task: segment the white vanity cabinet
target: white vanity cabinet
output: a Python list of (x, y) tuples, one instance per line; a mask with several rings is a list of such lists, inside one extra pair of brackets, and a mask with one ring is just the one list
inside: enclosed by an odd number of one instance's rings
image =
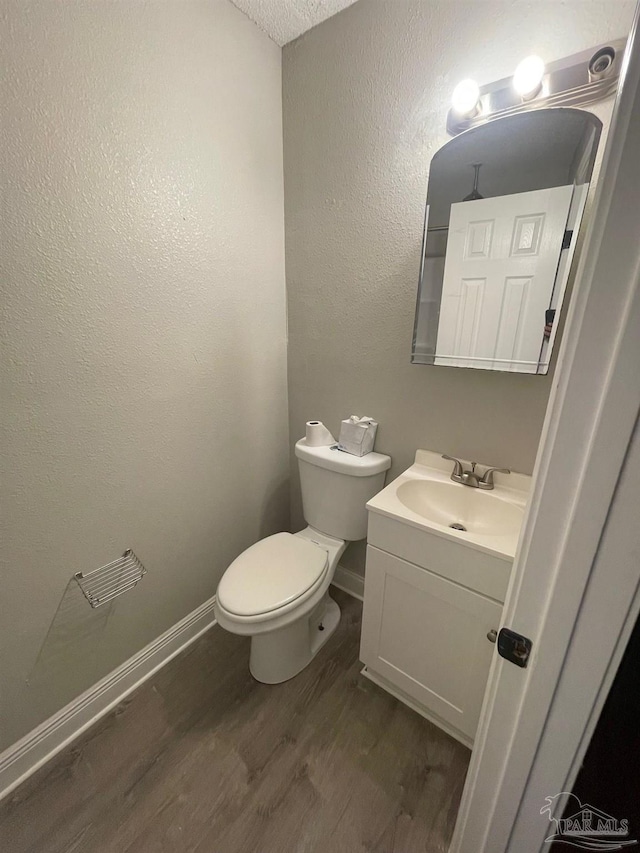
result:
[(502, 604), (457, 584), (430, 571), (372, 546), (368, 546), (367, 555), (361, 649), (361, 659), (366, 665), (366, 673), (370, 678), (395, 694), (467, 745), (472, 745), (478, 721), (494, 647), (486, 635), (499, 627)]
[(496, 651), (495, 634), (498, 630), (531, 481), (530, 476), (498, 471), (489, 489), (473, 488), (451, 480), (451, 463), (434, 451), (417, 450), (414, 464), (368, 502), (368, 539), (360, 658), (366, 664), (362, 673), (469, 747), (473, 744), (492, 658)]

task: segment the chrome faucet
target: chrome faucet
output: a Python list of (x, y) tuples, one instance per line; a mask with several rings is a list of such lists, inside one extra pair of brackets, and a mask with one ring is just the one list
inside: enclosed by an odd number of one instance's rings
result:
[(449, 455), (443, 454), (444, 459), (454, 462), (454, 468), (451, 477), (452, 481), (475, 488), (479, 487), (479, 479), (475, 472), (476, 463), (472, 461), (470, 470), (464, 470), (462, 462), (458, 459)]
[(482, 490), (493, 490), (495, 485), (493, 476), (495, 472), (502, 473), (511, 473), (510, 469), (493, 467), (489, 468), (479, 477), (475, 470), (477, 463), (471, 462), (471, 470), (464, 470), (461, 460), (451, 456), (444, 454), (442, 458), (454, 462), (454, 468), (450, 479), (454, 482), (474, 488), (478, 488)]

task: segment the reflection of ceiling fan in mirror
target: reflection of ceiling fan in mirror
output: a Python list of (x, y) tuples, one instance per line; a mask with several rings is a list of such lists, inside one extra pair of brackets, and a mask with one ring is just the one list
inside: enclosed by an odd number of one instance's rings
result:
[(471, 192), (461, 200), (464, 202), (482, 199), (485, 197), (478, 191), (479, 172), (482, 165), (480, 162), (476, 164), (471, 164), (475, 171), (474, 174), (474, 179), (473, 188)]

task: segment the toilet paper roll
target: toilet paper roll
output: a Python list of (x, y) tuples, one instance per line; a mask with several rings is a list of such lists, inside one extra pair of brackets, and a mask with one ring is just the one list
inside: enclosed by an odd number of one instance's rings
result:
[(310, 421), (306, 423), (306, 444), (311, 447), (327, 446), (336, 443), (335, 439), (328, 429), (319, 421)]

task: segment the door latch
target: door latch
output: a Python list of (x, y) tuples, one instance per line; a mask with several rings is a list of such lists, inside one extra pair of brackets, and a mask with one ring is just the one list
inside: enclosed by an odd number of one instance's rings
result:
[(563, 240), (561, 248), (563, 250), (570, 248), (573, 235), (573, 230), (566, 230), (564, 234)]
[(504, 658), (514, 664), (523, 668), (527, 666), (532, 647), (532, 641), (529, 639), (507, 628), (503, 628), (498, 632), (497, 643), (498, 653)]

